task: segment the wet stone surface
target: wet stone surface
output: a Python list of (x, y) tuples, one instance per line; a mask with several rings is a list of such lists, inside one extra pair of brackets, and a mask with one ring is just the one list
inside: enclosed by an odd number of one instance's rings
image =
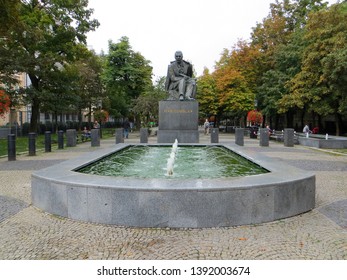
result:
[(0, 222), (1, 222), (16, 214), (30, 205), (20, 200), (13, 198), (5, 196), (0, 196)]
[(39, 170), (59, 163), (63, 161), (64, 160), (35, 160), (34, 163), (30, 160), (26, 160), (20, 161), (22, 160), (18, 160), (16, 161), (0, 162), (0, 169), (1, 171), (12, 170)]
[(319, 211), (327, 217), (343, 228), (347, 230), (347, 199), (344, 200), (336, 201), (330, 204), (320, 208)]

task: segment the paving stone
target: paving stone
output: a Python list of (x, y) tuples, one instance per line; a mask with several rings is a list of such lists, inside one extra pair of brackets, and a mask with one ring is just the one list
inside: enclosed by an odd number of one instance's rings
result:
[[(260, 147), (257, 139), (245, 139), (244, 148), (287, 163), (306, 170), (313, 170), (316, 175), (316, 208), (309, 212), (290, 218), (263, 224), (235, 227), (196, 229), (144, 228), (130, 228), (118, 226), (81, 222), (48, 214), (30, 205), (30, 179), (32, 171), (60, 162), (103, 147), (114, 145), (114, 139), (102, 140), (100, 147), (90, 147), (90, 143), (80, 144), (72, 148), (45, 153), (37, 153), (36, 157), (18, 156), (15, 162), (8, 162), (6, 158), (0, 158), (0, 260), (59, 259), (63, 260), (86, 259), (98, 260), (103, 259), (162, 259), (167, 260), (212, 259), (306, 259), (347, 260), (347, 250), (346, 207), (347, 201), (347, 156), (338, 156), (301, 146), (283, 147), (283, 143), (270, 142), (270, 147)], [(219, 142), (234, 143), (233, 135), (220, 133)], [(132, 133), (124, 142), (139, 143), (139, 135)], [(200, 143), (209, 143), (210, 139), (201, 132)], [(156, 143), (156, 137), (148, 137), (148, 143)]]

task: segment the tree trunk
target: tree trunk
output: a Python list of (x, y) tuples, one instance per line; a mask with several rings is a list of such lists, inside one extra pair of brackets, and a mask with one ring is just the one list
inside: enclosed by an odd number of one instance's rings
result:
[(31, 116), (30, 123), (29, 132), (37, 132), (38, 125), (39, 113), (39, 101), (37, 97), (33, 97), (35, 98), (32, 98), (31, 111)]
[(335, 113), (335, 117), (336, 131), (336, 136), (339, 136), (342, 130), (341, 131), (342, 127), (342, 118), (340, 114), (339, 113)]
[(82, 116), (83, 112), (81, 108), (79, 108), (78, 115), (78, 124), (79, 122), (78, 127), (78, 131), (81, 132), (82, 126)]
[(39, 79), (34, 75), (29, 73), (28, 75), (31, 81), (32, 85), (35, 90), (35, 91), (31, 97), (31, 117), (30, 121), (29, 132), (37, 132), (38, 125), (39, 111), (40, 103), (38, 95), (39, 89)]
[(286, 120), (287, 128), (294, 128), (293, 119), (293, 113), (290, 109), (286, 114)]
[(301, 128), (302, 130), (305, 125), (304, 121), (306, 108), (305, 106), (302, 111), (301, 118)]

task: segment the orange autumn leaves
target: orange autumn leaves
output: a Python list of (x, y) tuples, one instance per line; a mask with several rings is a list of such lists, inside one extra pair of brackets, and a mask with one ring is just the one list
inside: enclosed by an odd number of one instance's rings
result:
[(3, 117), (5, 113), (7, 113), (9, 110), (11, 102), (10, 97), (6, 94), (4, 90), (0, 90), (0, 117)]

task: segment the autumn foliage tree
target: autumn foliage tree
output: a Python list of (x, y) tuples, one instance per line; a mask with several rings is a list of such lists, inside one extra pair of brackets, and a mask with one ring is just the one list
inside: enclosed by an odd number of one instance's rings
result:
[(198, 92), (197, 99), (199, 102), (199, 107), (200, 113), (203, 115), (200, 117), (204, 118), (217, 115), (219, 111), (219, 102), (217, 93), (216, 89), (216, 85), (214, 76), (211, 74), (207, 68), (205, 68), (203, 72), (203, 75), (198, 78)]
[(0, 117), (3, 117), (5, 113), (7, 113), (9, 111), (11, 102), (10, 99), (10, 97), (6, 94), (4, 90), (0, 90)]
[(261, 125), (263, 121), (263, 117), (262, 113), (256, 110), (252, 110), (248, 112), (247, 117), (247, 122), (248, 122), (252, 125)]

